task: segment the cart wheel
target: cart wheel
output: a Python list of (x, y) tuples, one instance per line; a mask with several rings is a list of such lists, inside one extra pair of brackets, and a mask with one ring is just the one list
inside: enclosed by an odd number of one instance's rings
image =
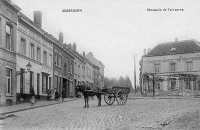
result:
[(114, 103), (115, 99), (115, 95), (113, 94), (105, 94), (104, 97), (105, 102), (109, 105), (112, 105)]
[(117, 92), (116, 99), (117, 103), (120, 105), (122, 105), (126, 103), (128, 95), (122, 90), (120, 90)]

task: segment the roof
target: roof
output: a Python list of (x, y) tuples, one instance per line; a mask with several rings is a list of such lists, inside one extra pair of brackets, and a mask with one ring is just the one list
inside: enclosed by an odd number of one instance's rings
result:
[(185, 54), (190, 53), (195, 53), (200, 52), (200, 49), (199, 42), (195, 40), (185, 40), (181, 41), (176, 41), (172, 42), (164, 43), (159, 44), (152, 49), (148, 54), (144, 55), (144, 57), (162, 56), (167, 55)]
[(42, 32), (44, 35), (50, 39), (55, 42), (59, 42), (58, 41), (52, 34), (50, 34), (46, 31), (41, 28), (38, 27), (34, 22), (35, 21), (33, 21), (26, 16), (26, 15), (21, 12), (19, 14), (19, 19), (24, 18), (26, 21), (27, 19), (27, 23), (28, 22), (33, 26)]
[(6, 2), (14, 8), (15, 10), (20, 11), (22, 9), (20, 7), (15, 4), (10, 0), (3, 0)]
[(83, 56), (77, 51), (72, 51), (75, 57), (76, 55), (77, 59), (78, 59), (84, 63), (85, 65), (85, 60)]

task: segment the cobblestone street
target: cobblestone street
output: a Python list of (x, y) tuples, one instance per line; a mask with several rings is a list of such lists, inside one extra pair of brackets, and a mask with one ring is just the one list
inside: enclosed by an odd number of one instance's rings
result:
[(83, 99), (70, 102), (37, 108), (29, 110), (14, 113), (15, 117), (11, 117), (1, 120), (1, 129), (45, 129), (70, 129), (75, 130), (79, 129), (90, 130), (104, 129), (108, 130), (113, 129), (119, 129), (123, 130), (132, 129), (146, 129), (159, 128), (161, 123), (166, 120), (182, 115), (188, 112), (194, 112), (200, 110), (200, 98), (175, 99), (150, 99), (129, 99), (125, 105), (119, 105), (115, 103), (112, 106), (106, 105), (102, 99), (102, 106), (100, 107), (97, 106), (97, 100), (90, 100), (90, 108), (83, 108), (84, 103)]

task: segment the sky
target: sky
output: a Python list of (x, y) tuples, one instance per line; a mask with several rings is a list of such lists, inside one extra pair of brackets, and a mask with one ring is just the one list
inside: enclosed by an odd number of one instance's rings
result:
[[(174, 41), (176, 37), (179, 40), (195, 39), (200, 42), (200, 0), (120, 0), (12, 0), (12, 2), (19, 6), (22, 10), (20, 11), (33, 20), (33, 13), (36, 9), (42, 11), (42, 28), (49, 33), (53, 35), (57, 38), (60, 31), (64, 33), (64, 42), (69, 43), (75, 42), (77, 45), (77, 49), (81, 54), (84, 50), (87, 53), (92, 52), (95, 57), (105, 65), (105, 76), (112, 78), (112, 77), (116, 78), (128, 76), (134, 85), (134, 52), (136, 55), (136, 60), (137, 84), (139, 84), (139, 61), (145, 49), (152, 48), (161, 43)], [(63, 9), (82, 9), (82, 12), (62, 12)], [(159, 9), (163, 11), (146, 11), (149, 9)], [(180, 9), (183, 11), (169, 11), (168, 9)], [(162, 10), (166, 8), (166, 12)]]

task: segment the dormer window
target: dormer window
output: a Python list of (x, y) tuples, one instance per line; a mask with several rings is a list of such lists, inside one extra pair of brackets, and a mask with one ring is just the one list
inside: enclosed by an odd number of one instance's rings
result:
[(170, 51), (175, 51), (177, 49), (175, 48), (171, 48)]

